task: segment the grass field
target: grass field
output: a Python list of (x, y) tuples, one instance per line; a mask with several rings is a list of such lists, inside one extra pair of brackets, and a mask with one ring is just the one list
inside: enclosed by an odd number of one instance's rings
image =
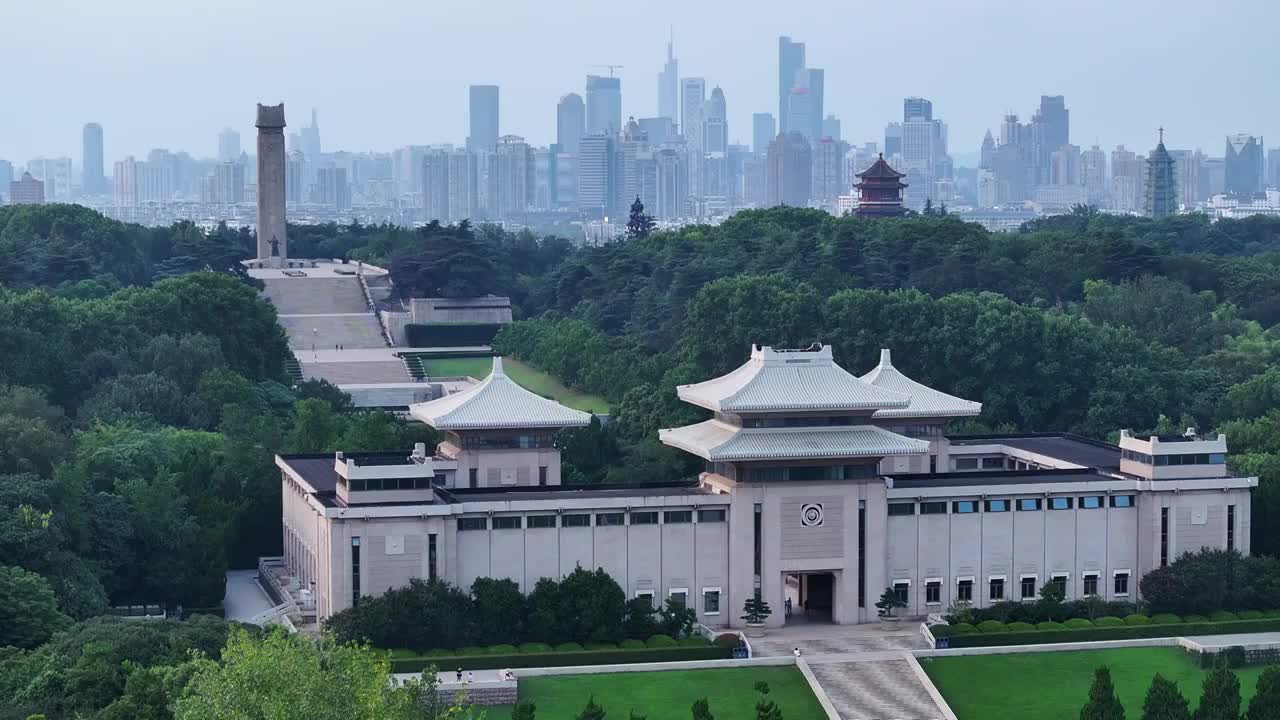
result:
[[(503, 362), (504, 372), (521, 386), (537, 394), (554, 399), (569, 407), (586, 412), (606, 415), (609, 411), (609, 406), (603, 398), (571, 389), (560, 383), (557, 379), (518, 360), (504, 357)], [(480, 379), (487, 377), (491, 370), (492, 360), (486, 357), (429, 359), (425, 361), (428, 374), (433, 377), (468, 376)]]
[[(691, 715), (691, 706), (695, 700), (706, 697), (713, 715), (717, 718), (736, 720), (755, 717), (754, 705), (758, 696), (753, 687), (758, 680), (770, 685), (770, 698), (779, 706), (785, 720), (825, 720), (825, 714), (800, 672), (793, 667), (764, 667), (660, 672), (641, 672), (574, 676), (529, 677), (519, 680), (519, 697), (536, 703), (536, 717), (557, 720), (569, 720), (579, 714), (591, 695), (607, 713), (608, 720), (627, 720), (631, 709), (651, 720), (687, 720)], [(487, 709), (486, 720), (508, 720), (512, 708), (499, 706)]]
[[(1175, 682), (1194, 710), (1197, 705), (1205, 672), (1196, 667), (1180, 648), (1133, 648), (1078, 652), (1049, 652), (920, 659), (921, 664), (960, 720), (1076, 720), (1086, 700), (1095, 668), (1105, 665), (1110, 669), (1119, 697), (1128, 718), (1140, 717), (1145, 695), (1154, 674), (1158, 673)], [(1236, 669), (1245, 703), (1252, 697), (1261, 667)]]

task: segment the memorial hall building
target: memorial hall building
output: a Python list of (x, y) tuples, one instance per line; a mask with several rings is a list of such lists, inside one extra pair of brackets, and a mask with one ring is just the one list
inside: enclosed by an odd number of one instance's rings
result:
[(1141, 575), (1201, 547), (1249, 550), (1251, 477), (1232, 477), (1225, 468), (1226, 437), (1197, 435), (1136, 437), (1122, 430), (1116, 445), (1066, 434), (947, 436), (948, 421), (979, 415), (982, 405), (927, 387), (898, 372), (885, 349), (878, 365), (859, 377), (840, 367), (828, 346), (799, 350), (754, 347), (743, 365), (721, 377), (674, 389), (682, 401), (706, 409), (708, 420), (659, 432), (660, 442), (703, 459), (705, 467), (696, 480), (626, 485), (563, 486), (556, 433), (589, 424), (591, 417), (521, 388), (505, 374), (497, 357), (489, 377), (453, 395), (411, 406), (410, 413), (445, 436), (435, 450), (276, 456), (283, 479), (284, 583), (305, 614), (320, 620), (413, 578), (439, 578), (466, 589), (478, 577), (511, 578), (527, 591), (542, 577), (561, 577), (579, 567), (609, 571), (629, 597), (682, 600), (709, 626), (741, 626), (744, 601), (759, 591), (774, 609), (769, 626), (800, 618), (845, 623), (876, 621), (876, 600), (890, 587), (908, 604), (903, 616), (942, 612), (959, 599), (983, 607), (1002, 600), (1033, 600), (1044, 583), (1059, 583), (1068, 598), (1136, 599)]

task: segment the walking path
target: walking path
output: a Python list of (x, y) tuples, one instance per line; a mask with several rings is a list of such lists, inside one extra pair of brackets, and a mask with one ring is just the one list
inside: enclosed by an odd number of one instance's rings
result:
[(227, 580), (224, 601), (225, 618), (230, 621), (245, 622), (271, 608), (273, 604), (256, 581), (257, 570), (233, 570), (226, 573)]

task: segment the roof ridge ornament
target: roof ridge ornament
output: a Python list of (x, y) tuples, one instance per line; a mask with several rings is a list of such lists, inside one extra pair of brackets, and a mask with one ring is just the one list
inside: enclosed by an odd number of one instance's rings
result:
[(499, 355), (494, 355), (492, 362), (492, 369), (491, 374), (494, 376), (506, 376), (503, 368), (502, 357)]
[(893, 368), (891, 360), (891, 350), (888, 348), (882, 348), (880, 354), (879, 368)]

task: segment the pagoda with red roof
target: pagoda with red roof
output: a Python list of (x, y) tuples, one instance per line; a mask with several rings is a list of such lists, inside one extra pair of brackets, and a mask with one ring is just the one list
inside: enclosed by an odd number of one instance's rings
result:
[(906, 175), (893, 169), (881, 155), (868, 169), (856, 175), (862, 181), (853, 186), (859, 190), (860, 198), (855, 213), (859, 217), (873, 218), (902, 216), (906, 211), (903, 205), (902, 191), (908, 186), (900, 180)]

